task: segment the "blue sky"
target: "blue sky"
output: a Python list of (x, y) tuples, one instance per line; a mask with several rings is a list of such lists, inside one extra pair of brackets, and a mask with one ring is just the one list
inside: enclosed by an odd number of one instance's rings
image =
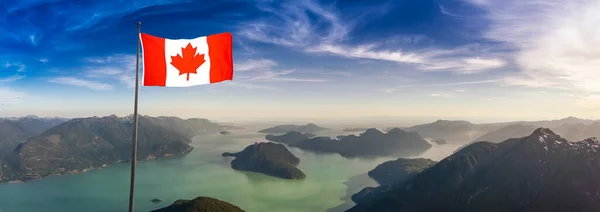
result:
[(23, 0), (3, 2), (0, 6), (0, 107), (0, 116), (18, 116), (30, 114), (73, 117), (114, 114), (123, 115), (132, 113), (136, 44), (136, 22), (142, 22), (142, 32), (166, 38), (191, 38), (223, 32), (232, 32), (234, 44), (234, 80), (217, 84), (184, 88), (143, 87), (140, 91), (140, 113), (152, 115), (173, 115), (185, 117), (232, 118), (277, 118), (304, 117), (337, 118), (373, 116), (491, 117), (519, 119), (575, 117), (600, 118), (600, 70), (600, 29), (600, 2), (594, 1), (449, 0), (357, 0), (320, 1), (314, 0), (282, 1), (269, 0), (183, 1), (172, 0), (152, 1), (133, 0), (127, 1)]

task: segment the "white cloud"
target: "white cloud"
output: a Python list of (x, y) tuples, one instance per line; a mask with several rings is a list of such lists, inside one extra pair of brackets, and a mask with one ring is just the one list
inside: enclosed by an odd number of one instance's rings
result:
[(244, 62), (234, 64), (234, 67), (235, 71), (240, 71), (259, 70), (268, 70), (278, 65), (275, 61), (267, 59), (248, 59), (250, 60), (242, 61)]
[(46, 58), (41, 58), (39, 61), (43, 63), (49, 62), (48, 61), (48, 59)]
[(486, 9), (492, 23), (485, 34), (488, 38), (504, 42), (519, 50), (515, 55), (515, 60), (521, 71), (519, 75), (506, 77), (505, 83), (540, 88), (564, 89), (579, 92), (600, 93), (600, 87), (600, 48), (600, 31), (598, 27), (600, 23), (600, 1), (574, 1), (552, 0), (542, 1), (538, 0), (532, 1), (511, 0), (479, 1), (474, 2)]
[(447, 98), (454, 97), (454, 94), (450, 93), (433, 93), (429, 95), (432, 97)]
[[(286, 4), (280, 8), (271, 7), (268, 2), (259, 2), (258, 7), (265, 12), (271, 13), (275, 16), (249, 22), (240, 27), (239, 34), (247, 38), (258, 41), (292, 47), (299, 47), (311, 45), (315, 42), (320, 43), (330, 43), (344, 40), (349, 30), (347, 25), (340, 20), (337, 15), (326, 8), (311, 0), (297, 1), (292, 4)], [(308, 13), (317, 15), (321, 20), (323, 25), (329, 26), (327, 32), (315, 34), (319, 25), (314, 25)]]
[(0, 83), (7, 83), (16, 81), (21, 79), (25, 77), (21, 75), (13, 75), (13, 76), (5, 78), (0, 78)]
[(262, 59), (250, 59), (234, 65), (234, 68), (236, 72), (234, 78), (236, 79), (232, 86), (242, 87), (252, 89), (254, 88), (271, 90), (271, 87), (262, 85), (254, 85), (258, 82), (323, 82), (327, 81), (326, 79), (312, 78), (306, 78), (292, 77), (291, 75), (297, 71), (293, 69), (280, 71), (281, 70), (273, 70), (278, 64), (273, 60), (261, 58)]
[[(84, 76), (90, 78), (105, 79), (111, 79), (116, 81), (120, 83), (128, 88), (134, 88), (135, 84), (136, 59), (135, 55), (126, 55), (119, 54), (105, 57), (99, 57), (87, 58), (83, 61), (89, 63), (89, 66), (85, 68), (87, 70)], [(142, 70), (140, 70), (140, 84), (142, 80), (141, 78), (143, 76), (141, 74)]]
[(5, 68), (9, 68), (13, 67), (17, 68), (17, 72), (21, 72), (25, 71), (25, 67), (26, 67), (23, 63), (19, 62), (11, 62), (13, 63), (6, 61), (8, 62), (5, 62), (4, 66)]
[[(459, 82), (441, 83), (422, 84), (418, 84), (404, 85), (392, 88), (385, 89), (384, 92), (391, 93), (405, 88), (422, 87), (439, 87), (452, 86), (463, 85), (484, 84), (497, 83), (502, 82), (502, 80), (494, 79), (495, 80), (490, 80), (470, 81)], [(461, 92), (458, 89), (457, 92)]]
[(87, 77), (93, 77), (91, 78), (97, 77), (101, 77), (118, 75), (122, 75), (124, 72), (124, 70), (117, 67), (101, 67), (97, 68), (89, 68), (89, 69), (86, 74)]
[(321, 79), (303, 78), (285, 77), (295, 72), (295, 70), (291, 69), (293, 70), (275, 71), (264, 71), (257, 75), (245, 80), (247, 82), (257, 81), (270, 82), (324, 82), (328, 80), (324, 79)]
[[(417, 35), (383, 38), (368, 44), (355, 47), (342, 44), (348, 37), (348, 32), (352, 29), (353, 23), (342, 20), (334, 10), (313, 1), (303, 1), (297, 5), (274, 9), (265, 5), (258, 6), (264, 11), (272, 13), (278, 19), (262, 19), (244, 24), (240, 29), (239, 34), (251, 40), (280, 45), (311, 53), (325, 53), (349, 58), (368, 59), (412, 64), (425, 71), (451, 71), (466, 74), (478, 73), (506, 66), (505, 59), (486, 56), (484, 52), (462, 47), (454, 49), (428, 49), (421, 51), (408, 51), (400, 49), (389, 49), (389, 43), (419, 43), (427, 37)], [(318, 20), (314, 21), (315, 17), (309, 17), (309, 14), (314, 14)], [(458, 52), (463, 53), (460, 57), (453, 54)], [(440, 9), (448, 13), (442, 6)], [(482, 55), (477, 57), (467, 55)]]
[(235, 81), (229, 81), (225, 83), (222, 83), (222, 85), (227, 86), (236, 87), (240, 87), (248, 89), (255, 89), (272, 90), (277, 90), (277, 88), (269, 86), (262, 85), (258, 85), (246, 83), (243, 83)]
[(27, 95), (23, 92), (15, 91), (9, 88), (5, 87), (0, 87), (0, 105), (9, 104), (15, 104), (19, 103), (22, 99), (26, 98)]
[(106, 84), (98, 82), (82, 79), (71, 77), (59, 77), (51, 79), (50, 78), (49, 82), (54, 83), (66, 85), (70, 85), (82, 87), (91, 89), (96, 90), (111, 90), (115, 87), (112, 85)]
[(33, 35), (29, 35), (29, 38), (31, 42), (33, 45), (37, 45), (35, 35), (31, 34)]
[(430, 71), (448, 70), (452, 70), (459, 73), (465, 74), (469, 74), (482, 72), (488, 70), (502, 67), (506, 65), (506, 61), (494, 58), (486, 59), (478, 57), (474, 57), (472, 58), (466, 58), (458, 60), (447, 59), (445, 60), (432, 60), (427, 63), (422, 64), (420, 68), (421, 70)]
[(308, 52), (326, 52), (335, 54), (351, 58), (357, 58), (372, 59), (383, 60), (406, 63), (423, 63), (425, 59), (422, 55), (411, 53), (406, 53), (399, 51), (375, 51), (372, 49), (376, 46), (370, 45), (360, 46), (355, 48), (347, 47), (340, 45), (323, 44), (313, 47), (307, 49)]
[(332, 75), (343, 76), (351, 76), (352, 74), (351, 72), (343, 71), (332, 71), (328, 73)]

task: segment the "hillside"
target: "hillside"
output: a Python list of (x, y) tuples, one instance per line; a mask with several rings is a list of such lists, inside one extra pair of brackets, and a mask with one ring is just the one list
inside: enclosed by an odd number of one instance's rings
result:
[(68, 120), (68, 119), (52, 117), (54, 118), (45, 118), (34, 116), (24, 116), (26, 117), (12, 118), (0, 118), (0, 159), (4, 157), (7, 154), (11, 152), (16, 148), (18, 144), (24, 142), (29, 138)]
[(424, 211), (489, 211), (493, 212), (526, 211), (545, 211), (549, 212), (570, 211), (578, 211), (585, 212), (600, 211), (600, 207), (597, 203), (600, 199), (600, 164), (597, 160), (600, 156), (600, 143), (595, 137), (578, 142), (569, 142), (547, 128), (539, 128), (526, 137), (510, 139), (498, 144), (487, 142), (477, 142), (448, 157), (405, 182), (399, 183), (389, 188), (378, 190), (368, 198), (358, 203), (350, 212), (365, 211)]
[[(335, 139), (328, 137), (317, 137), (298, 141), (290, 146), (299, 148), (305, 150), (322, 153), (336, 153), (348, 158), (359, 157), (395, 156), (408, 155), (417, 155), (432, 147), (417, 132), (407, 132), (397, 128), (393, 129), (386, 133), (384, 133), (376, 129), (372, 128), (357, 136), (353, 135), (343, 136), (339, 136)], [(290, 142), (281, 141), (285, 144)]]
[[(110, 116), (74, 119), (53, 127), (21, 144), (2, 161), (2, 173), (0, 173), (0, 182), (13, 181), (23, 181), (32, 180), (51, 175), (59, 175), (87, 170), (112, 164), (129, 161), (131, 156), (132, 124), (131, 117), (121, 118), (114, 115)], [(173, 117), (158, 117), (140, 116), (139, 120), (138, 143), (138, 160), (145, 160), (173, 156), (191, 151), (192, 147), (188, 145), (193, 135), (197, 133), (215, 129), (218, 125), (199, 119), (191, 119), (185, 120)]]

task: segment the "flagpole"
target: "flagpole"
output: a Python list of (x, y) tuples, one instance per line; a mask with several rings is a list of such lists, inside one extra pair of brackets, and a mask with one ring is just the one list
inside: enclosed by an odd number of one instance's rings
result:
[(130, 185), (129, 204), (129, 212), (133, 212), (134, 198), (135, 171), (136, 169), (137, 146), (138, 130), (138, 98), (139, 76), (139, 69), (140, 47), (140, 32), (141, 22), (137, 22), (138, 35), (137, 33), (138, 41), (137, 41), (136, 64), (136, 70), (135, 89), (135, 93), (133, 121), (133, 131), (132, 148), (131, 171)]

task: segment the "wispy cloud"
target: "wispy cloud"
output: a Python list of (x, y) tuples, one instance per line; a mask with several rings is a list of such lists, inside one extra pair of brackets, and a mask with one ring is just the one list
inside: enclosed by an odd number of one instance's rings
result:
[(307, 48), (307, 52), (326, 52), (335, 54), (351, 58), (357, 58), (372, 59), (383, 60), (406, 63), (423, 63), (425, 59), (422, 55), (411, 53), (406, 53), (399, 51), (373, 51), (374, 45), (367, 45), (351, 48), (353, 47), (347, 47), (340, 45), (323, 44), (313, 47)]
[(291, 76), (297, 71), (295, 69), (281, 70), (277, 70), (273, 69), (279, 64), (272, 60), (261, 58), (263, 59), (250, 59), (234, 65), (234, 69), (238, 71), (236, 79), (232, 86), (244, 87), (250, 89), (254, 88), (263, 89), (269, 87), (264, 85), (254, 85), (258, 82), (324, 82), (328, 81), (327, 79), (317, 78), (304, 78)]
[(504, 67), (507, 64), (506, 61), (494, 58), (486, 59), (478, 57), (474, 57), (472, 58), (466, 58), (455, 60), (448, 59), (446, 60), (431, 61), (427, 63), (422, 64), (420, 68), (421, 70), (430, 71), (448, 70), (452, 70), (458, 73), (467, 74), (477, 73), (492, 69)]
[(289, 75), (295, 72), (297, 70), (290, 69), (292, 70), (276, 71), (264, 71), (257, 75), (246, 80), (244, 81), (249, 82), (255, 81), (272, 82), (323, 82), (327, 81), (326, 79), (302, 78), (286, 77)]
[(5, 78), (0, 78), (0, 83), (7, 83), (16, 81), (21, 79), (25, 77), (22, 75), (13, 75), (13, 76)]
[[(442, 83), (422, 84), (418, 84), (404, 85), (392, 88), (385, 89), (384, 91), (388, 93), (391, 93), (405, 88), (422, 87), (438, 87), (451, 86), (466, 85), (481, 84), (498, 83), (504, 81), (501, 79), (494, 79), (492, 80), (469, 81), (459, 82)], [(461, 92), (459, 91), (457, 90), (457, 92)]]
[[(326, 8), (311, 0), (304, 1), (295, 1), (294, 4), (283, 4), (277, 7), (268, 1), (259, 2), (258, 7), (263, 11), (274, 15), (257, 20), (253, 20), (245, 24), (240, 27), (239, 34), (253, 40), (292, 47), (302, 47), (311, 45), (315, 43), (331, 43), (340, 41), (346, 38), (349, 30), (347, 25), (341, 21), (337, 15)], [(315, 24), (311, 21), (310, 13), (319, 16), (322, 22)], [(328, 30), (325, 32), (318, 31), (317, 28), (328, 25)]]
[[(399, 37), (382, 38), (363, 45), (355, 46), (350, 46), (344, 42), (349, 39), (349, 33), (355, 23), (343, 21), (334, 9), (319, 4), (313, 1), (303, 1), (303, 3), (291, 7), (273, 8), (267, 4), (260, 7), (266, 12), (270, 12), (278, 18), (274, 19), (269, 18), (249, 22), (243, 25), (239, 32), (243, 36), (252, 40), (285, 46), (311, 53), (325, 53), (350, 58), (369, 59), (411, 64), (424, 71), (451, 71), (466, 74), (478, 73), (503, 67), (507, 64), (504, 59), (492, 55), (488, 55), (467, 48), (445, 49), (431, 49), (416, 51), (389, 48), (387, 43), (380, 40), (398, 41)], [(311, 21), (315, 17), (309, 17), (309, 13), (317, 15), (318, 21)], [(424, 37), (417, 38), (413, 36), (409, 41), (416, 42)], [(460, 52), (462, 56), (449, 55), (453, 52)], [(441, 7), (447, 14), (450, 14), (445, 8)]]
[(351, 76), (352, 74), (351, 72), (343, 71), (329, 71), (331, 72), (326, 72), (332, 75), (343, 76)]
[(234, 67), (235, 71), (240, 71), (259, 70), (268, 70), (278, 65), (275, 61), (266, 59), (248, 59), (250, 60), (243, 61), (239, 63), (234, 64)]
[(469, 0), (487, 10), (488, 18), (492, 23), (485, 35), (488, 38), (507, 43), (518, 50), (514, 55), (521, 72), (517, 75), (506, 77), (506, 83), (530, 87), (560, 89), (582, 92), (600, 93), (600, 72), (598, 68), (600, 64), (600, 43), (598, 27), (600, 20), (600, 1), (566, 1), (558, 0), (536, 1), (504, 0)]
[(441, 92), (443, 93), (433, 93), (428, 96), (442, 98), (449, 98), (454, 97), (454, 94), (452, 93), (445, 93)]
[(41, 58), (39, 61), (43, 63), (47, 63), (48, 61), (48, 59), (46, 58)]
[(225, 86), (238, 87), (249, 89), (253, 89), (270, 90), (277, 90), (277, 88), (276, 87), (261, 85), (252, 84), (239, 82), (237, 81), (228, 81), (228, 82), (221, 84)]
[(111, 79), (116, 81), (120, 83), (128, 88), (133, 88), (135, 85), (135, 64), (136, 60), (135, 55), (126, 55), (119, 54), (105, 57), (100, 57), (86, 58), (83, 60), (89, 64), (86, 68), (85, 77), (89, 78), (104, 79)]
[(112, 85), (102, 83), (83, 79), (71, 77), (59, 77), (48, 80), (49, 82), (54, 83), (66, 85), (70, 85), (82, 87), (94, 90), (110, 90), (114, 89), (114, 86)]
[(15, 91), (9, 88), (5, 87), (0, 87), (0, 104), (15, 104), (19, 103), (22, 99), (26, 98), (27, 95), (23, 92)]
[(18, 72), (22, 72), (25, 71), (26, 66), (23, 63), (19, 62), (7, 62), (9, 61), (5, 62), (4, 67), (7, 68), (16, 68), (17, 73)]

